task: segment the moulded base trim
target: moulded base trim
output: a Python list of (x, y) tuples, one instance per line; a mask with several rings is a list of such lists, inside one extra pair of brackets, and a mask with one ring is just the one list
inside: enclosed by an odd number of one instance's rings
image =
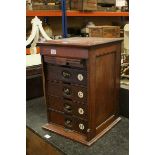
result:
[(90, 146), (100, 138), (107, 132), (122, 119), (119, 117), (113, 121), (110, 125), (101, 132), (94, 137), (94, 138), (89, 141), (87, 141), (87, 137), (83, 135), (70, 130), (65, 130), (65, 128), (64, 127), (53, 124), (49, 123), (51, 124), (48, 123), (43, 126), (42, 127), (42, 128), (53, 132), (63, 136), (65, 137), (73, 140), (79, 142), (88, 146)]

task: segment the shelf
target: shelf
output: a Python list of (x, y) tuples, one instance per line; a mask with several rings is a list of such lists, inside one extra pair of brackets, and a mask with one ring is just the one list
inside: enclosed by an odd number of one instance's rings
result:
[[(85, 11), (86, 12), (82, 11), (67, 11), (67, 16), (127, 16), (128, 18), (129, 14), (128, 12), (111, 12), (95, 11), (91, 12)], [(26, 12), (26, 16), (62, 16), (62, 12), (59, 10), (54, 10), (56, 11), (52, 10), (53, 11), (45, 10), (37, 10), (33, 11), (28, 11)]]
[(58, 10), (54, 11), (53, 9), (52, 11), (46, 10), (36, 10), (34, 11), (28, 11), (26, 12), (26, 16), (62, 16), (62, 12)]
[(90, 12), (86, 11), (88, 12), (78, 11), (67, 11), (67, 16), (129, 16), (129, 13), (127, 12), (110, 12), (96, 11)]
[[(31, 48), (26, 48), (26, 55), (27, 55), (31, 54), (30, 49)], [(37, 54), (41, 53), (40, 52), (40, 48), (38, 46), (37, 48)]]

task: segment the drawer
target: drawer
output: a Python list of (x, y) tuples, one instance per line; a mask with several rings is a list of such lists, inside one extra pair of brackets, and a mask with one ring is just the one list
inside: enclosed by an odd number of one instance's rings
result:
[(63, 102), (63, 100), (61, 98), (52, 96), (48, 96), (47, 99), (47, 108), (54, 109), (54, 110), (63, 112), (64, 108), (63, 105), (64, 107)]
[(70, 99), (73, 101), (81, 102), (85, 102), (86, 104), (87, 100), (87, 88), (83, 86), (68, 84), (60, 83), (48, 82), (46, 86), (47, 88), (47, 94), (52, 96), (61, 97), (65, 98)]
[(54, 123), (58, 125), (64, 126), (64, 118), (63, 114), (50, 110), (49, 109), (47, 113), (48, 117), (48, 121), (50, 124), (50, 122)]
[(64, 112), (64, 113), (69, 115), (73, 115), (82, 119), (88, 120), (87, 119), (87, 114), (88, 116), (87, 109), (87, 105), (85, 104), (80, 103), (76, 102), (73, 102), (70, 100), (65, 99), (57, 97), (49, 96), (48, 95), (47, 105), (48, 109), (52, 109), (58, 111)]
[(79, 132), (79, 133), (83, 133), (86, 134), (88, 126), (88, 122), (77, 118), (72, 116), (66, 115), (64, 115), (64, 127), (67, 129), (73, 130)]
[(57, 65), (69, 67), (83, 68), (87, 68), (87, 60), (85, 59), (77, 59), (67, 58), (57, 57), (43, 56), (43, 59), (46, 65)]
[(88, 126), (88, 122), (77, 118), (73, 116), (67, 115), (63, 113), (52, 111), (54, 110), (48, 110), (48, 119), (49, 123), (54, 123), (58, 125), (64, 126), (64, 130), (67, 129), (76, 131), (80, 133), (86, 134)]
[(47, 81), (63, 81), (69, 83), (73, 83), (77, 84), (86, 85), (87, 83), (87, 74), (86, 70), (79, 69), (75, 69), (71, 68), (58, 66), (50, 65), (46, 65), (45, 70), (45, 77)]
[(87, 104), (85, 104), (77, 102), (73, 102), (68, 100), (64, 100), (64, 107), (63, 105), (64, 109), (64, 113), (68, 115), (74, 115), (75, 117), (79, 117), (79, 118), (87, 120), (88, 119), (88, 115)]

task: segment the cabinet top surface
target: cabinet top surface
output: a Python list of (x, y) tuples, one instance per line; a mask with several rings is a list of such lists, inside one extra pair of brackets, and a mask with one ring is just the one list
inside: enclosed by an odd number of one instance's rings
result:
[(68, 38), (56, 40), (47, 41), (43, 42), (39, 42), (38, 45), (41, 46), (43, 45), (44, 46), (56, 45), (61, 46), (73, 46), (86, 47), (90, 47), (92, 46), (104, 44), (114, 42), (121, 41), (124, 39), (122, 38), (104, 38), (88, 37), (74, 37), (72, 38)]

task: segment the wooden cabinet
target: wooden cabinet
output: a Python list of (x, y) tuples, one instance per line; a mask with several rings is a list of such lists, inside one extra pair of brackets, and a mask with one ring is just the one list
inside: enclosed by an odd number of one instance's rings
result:
[(48, 123), (42, 127), (66, 137), (82, 143), (87, 145), (91, 145), (94, 142), (104, 134), (114, 125), (120, 120), (119, 115), (119, 104), (118, 104), (120, 81), (120, 61), (121, 43), (122, 39), (87, 38), (67, 38), (69, 39), (55, 40), (39, 43), (42, 58), (44, 77), (44, 88), (46, 100), (47, 107)]
[(38, 97), (42, 97), (43, 95), (43, 85), (42, 80), (43, 82), (42, 75), (42, 67), (41, 65), (37, 65), (35, 66), (27, 67), (26, 70), (26, 100), (32, 99)]

